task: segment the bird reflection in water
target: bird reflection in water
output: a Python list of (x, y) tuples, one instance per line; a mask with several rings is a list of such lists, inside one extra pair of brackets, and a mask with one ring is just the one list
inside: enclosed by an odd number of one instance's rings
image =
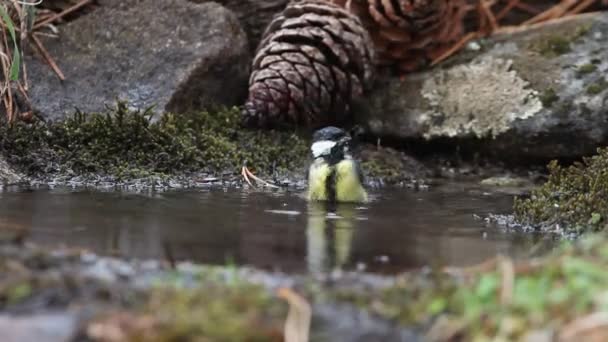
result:
[(357, 219), (357, 206), (351, 203), (337, 203), (333, 204), (326, 202), (309, 202), (308, 207), (307, 234), (307, 260), (309, 272), (314, 273), (331, 271), (331, 270), (344, 268), (350, 262), (351, 254)]

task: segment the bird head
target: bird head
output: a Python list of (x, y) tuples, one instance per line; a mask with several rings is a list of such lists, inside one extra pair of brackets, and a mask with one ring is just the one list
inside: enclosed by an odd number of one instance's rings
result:
[(314, 159), (323, 158), (327, 160), (336, 162), (342, 160), (349, 153), (351, 137), (343, 130), (337, 127), (329, 126), (316, 131), (313, 135), (311, 149), (312, 155)]

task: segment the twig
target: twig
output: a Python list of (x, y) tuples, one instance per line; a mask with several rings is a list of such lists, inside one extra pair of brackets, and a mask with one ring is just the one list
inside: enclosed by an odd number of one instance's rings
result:
[(58, 76), (60, 80), (64, 81), (65, 80), (65, 76), (64, 75), (54, 60), (43, 45), (41, 41), (37, 38), (35, 34), (30, 35), (30, 36), (35, 45), (45, 60), (57, 75)]
[(289, 309), (287, 318), (285, 322), (284, 333), (284, 340), (287, 342), (308, 342), (309, 340), (310, 326), (312, 311), (310, 304), (301, 296), (289, 288), (280, 288), (277, 292), (278, 297), (284, 299), (289, 305)]
[[(504, 257), (495, 257), (479, 264), (462, 268), (456, 267), (446, 267), (442, 269), (442, 272), (453, 276), (466, 278), (494, 271), (500, 268), (505, 272), (505, 267), (512, 267), (513, 275), (525, 275), (537, 271), (539, 268), (546, 267), (547, 264), (545, 259), (533, 259), (522, 262), (515, 263), (509, 260), (512, 265), (508, 266), (503, 265)], [(564, 259), (560, 257), (552, 261), (558, 263)]]
[(498, 21), (502, 20), (508, 13), (520, 3), (520, 0), (509, 0), (508, 4), (497, 14), (495, 16)]
[(596, 2), (596, 0), (584, 0), (583, 2), (579, 4), (567, 13), (566, 15), (574, 15), (580, 13), (588, 8)]
[[(10, 62), (2, 58), (2, 65), (3, 73), (5, 80), (5, 88), (3, 91), (5, 110), (6, 110), (7, 120), (9, 123), (13, 121), (13, 101), (11, 88), (10, 83), (10, 68), (9, 66)], [(8, 40), (6, 30), (2, 30), (2, 42), (4, 51), (9, 51), (8, 44)]]
[(26, 93), (29, 91), (29, 81), (26, 64), (28, 64), (24, 62), (22, 63), (23, 87)]
[(456, 276), (463, 277), (467, 277), (481, 273), (485, 273), (495, 269), (498, 263), (498, 258), (493, 258), (483, 262), (479, 264), (467, 267), (462, 268), (452, 267), (447, 267), (443, 269), (443, 272), (449, 274)]
[(247, 173), (248, 169), (244, 166), (243, 165), (241, 172), (241, 174), (247, 183), (252, 187), (254, 187), (252, 183), (249, 179), (248, 172)]
[(40, 22), (36, 23), (33, 27), (34, 30), (38, 29), (44, 26), (45, 25), (55, 21), (77, 10), (92, 2), (92, 0), (81, 0), (81, 1), (70, 7), (66, 9), (61, 12), (54, 15)]
[(519, 3), (515, 6), (519, 9), (530, 14), (535, 15), (541, 12), (541, 10), (530, 5), (524, 3), (518, 2)]
[(242, 174), (246, 181), (250, 186), (254, 186), (253, 185), (249, 179), (250, 178), (257, 182), (259, 182), (268, 187), (275, 188), (279, 188), (279, 187), (260, 178), (256, 176), (252, 173), (249, 170), (245, 165), (244, 167), (243, 165), (241, 174)]
[(445, 60), (457, 52), (461, 50), (464, 45), (473, 40), (478, 38), (482, 35), (477, 32), (470, 32), (462, 38), (450, 48), (445, 52), (433, 60), (430, 65), (434, 66)]
[[(495, 31), (498, 27), (497, 19), (492, 12), (490, 8), (492, 6), (492, 2), (489, 3), (485, 0), (480, 0), (478, 9), (480, 12), (480, 25), (479, 30), (483, 33), (490, 34)], [(484, 27), (487, 25), (482, 25), (483, 22), (487, 22), (488, 28)]]
[(23, 97), (29, 109), (31, 110), (33, 106), (32, 107), (31, 101), (27, 92), (27, 89), (21, 84), (22, 83), (17, 81), (17, 88)]
[(528, 25), (537, 23), (551, 19), (554, 19), (564, 15), (568, 10), (571, 7), (576, 4), (580, 0), (563, 0), (563, 1), (547, 10), (528, 20), (521, 25)]
[(584, 334), (597, 329), (603, 329), (605, 330), (608, 326), (608, 313), (604, 312), (596, 312), (591, 314), (577, 319), (570, 323), (564, 327), (559, 335), (558, 341), (573, 341), (577, 338), (582, 338)]
[(499, 264), (501, 273), (502, 282), (500, 296), (500, 301), (502, 305), (507, 305), (512, 302), (515, 280), (515, 271), (514, 266), (512, 260), (501, 256)]
[[(560, 23), (565, 22), (572, 20), (574, 16), (564, 16), (564, 17), (552, 19), (547, 21), (543, 21), (538, 23), (529, 25), (509, 26), (504, 26), (498, 29), (494, 34), (495, 35), (512, 34), (516, 33), (523, 32), (539, 28), (544, 26), (553, 25)], [(590, 17), (595, 14), (592, 13), (580, 14), (576, 15), (577, 18), (583, 18)]]
[[(12, 2), (18, 15), (20, 24), (20, 49), (23, 54), (23, 50), (24, 42), (26, 41), (29, 34), (28, 29), (28, 25), (29, 15), (27, 9), (24, 12), (21, 6), (16, 5), (20, 2)], [(18, 86), (24, 90), (23, 95), (27, 97), (28, 81), (26, 64), (22, 57), (21, 65), (20, 65), (23, 73), (23, 77), (24, 83), (23, 88), (19, 82)], [(41, 3), (42, 1), (34, 3), (21, 3), (22, 5), (27, 6), (35, 6)]]

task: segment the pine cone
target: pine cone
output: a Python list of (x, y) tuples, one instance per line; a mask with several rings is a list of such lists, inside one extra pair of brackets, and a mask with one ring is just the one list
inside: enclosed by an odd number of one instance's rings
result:
[(466, 0), (326, 0), (345, 8), (360, 17), (362, 21), (370, 33), (374, 42), (379, 56), (378, 61), (380, 65), (397, 66), (400, 71), (410, 71), (418, 69), (426, 65), (444, 52), (463, 36), (463, 20), (466, 13)]
[(249, 95), (243, 114), (247, 124), (259, 126), (276, 126), (280, 124), (291, 124), (315, 127), (330, 124), (339, 124), (347, 119), (353, 99), (360, 97), (371, 82), (373, 74), (373, 44), (368, 34), (357, 17), (340, 7), (323, 0), (304, 0), (291, 2), (281, 14), (276, 17), (267, 28), (254, 59), (250, 79)]

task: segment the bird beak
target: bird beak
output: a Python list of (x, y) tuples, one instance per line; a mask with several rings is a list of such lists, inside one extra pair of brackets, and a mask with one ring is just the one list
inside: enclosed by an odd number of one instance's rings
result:
[(332, 149), (336, 144), (336, 142), (327, 140), (322, 140), (316, 142), (312, 144), (311, 149), (312, 154), (315, 159), (326, 155), (330, 155)]

